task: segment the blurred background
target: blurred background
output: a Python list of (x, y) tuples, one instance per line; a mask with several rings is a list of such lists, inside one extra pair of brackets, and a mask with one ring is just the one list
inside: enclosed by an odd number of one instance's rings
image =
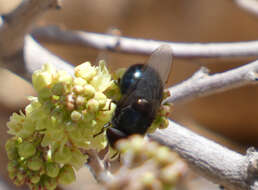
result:
[[(69, 30), (81, 30), (102, 33), (106, 33), (110, 28), (115, 27), (121, 30), (122, 35), (130, 37), (179, 42), (228, 42), (257, 40), (258, 34), (258, 18), (241, 9), (231, 0), (164, 0), (160, 1), (154, 0), (72, 0), (74, 1), (64, 0), (62, 9), (58, 11), (50, 11), (38, 21), (37, 26), (56, 25)], [(171, 114), (171, 118), (199, 133), (240, 152), (244, 151), (247, 146), (258, 146), (258, 97), (258, 86), (247, 86), (202, 98), (175, 106)], [(6, 169), (7, 160), (4, 149), (4, 143), (8, 137), (6, 133), (6, 123), (11, 113), (23, 108), (28, 103), (26, 97), (35, 93), (30, 85), (18, 77), (3, 69), (0, 69), (0, 79), (1, 83), (0, 96), (0, 125), (1, 129), (0, 136), (0, 177), (4, 181), (8, 181)], [(243, 59), (175, 59), (167, 87), (189, 78), (196, 70), (202, 66), (208, 67), (212, 73), (221, 72), (234, 68), (252, 61), (251, 57)], [(46, 47), (57, 55), (75, 65), (88, 61), (95, 61), (100, 52), (91, 48), (84, 48), (80, 47), (40, 42)], [(111, 70), (147, 60), (148, 57), (108, 52), (108, 65)], [(98, 189), (86, 169), (79, 176), (79, 182), (72, 189)], [(7, 13), (16, 7), (21, 0), (0, 0), (0, 14)], [(195, 183), (193, 179), (189, 189), (201, 189), (200, 186), (194, 188)], [(203, 180), (199, 180), (197, 184), (211, 185), (210, 189), (212, 185)], [(87, 186), (80, 185), (87, 182)]]

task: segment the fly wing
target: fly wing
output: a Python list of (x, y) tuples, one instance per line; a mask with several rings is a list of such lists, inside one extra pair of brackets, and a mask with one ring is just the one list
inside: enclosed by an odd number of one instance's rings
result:
[(172, 49), (169, 44), (166, 44), (159, 46), (151, 55), (147, 63), (148, 65), (158, 72), (164, 85), (167, 81), (171, 70), (172, 60)]
[[(162, 93), (164, 84), (167, 80), (171, 69), (172, 61), (172, 50), (170, 46), (165, 44), (157, 48), (152, 54), (148, 60), (147, 64), (142, 66), (142, 74), (144, 77), (137, 80), (135, 84), (130, 87), (127, 92), (122, 98), (119, 103), (119, 107), (123, 108), (129, 105), (140, 97), (144, 98), (150, 101), (155, 101), (156, 99), (160, 100), (159, 99)], [(154, 70), (160, 76), (158, 77), (159, 78), (153, 76), (154, 74), (155, 76)], [(161, 81), (163, 85), (158, 85), (160, 84), (158, 78), (162, 80)]]

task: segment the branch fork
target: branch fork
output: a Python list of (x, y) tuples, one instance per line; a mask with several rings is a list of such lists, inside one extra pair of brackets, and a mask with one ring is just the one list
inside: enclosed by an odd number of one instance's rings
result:
[[(258, 189), (258, 181), (257, 183), (258, 153), (253, 148), (249, 149), (246, 156), (239, 154), (200, 136), (188, 130), (172, 121), (170, 121), (170, 127), (162, 131), (158, 131), (153, 134), (149, 135), (151, 139), (155, 140), (169, 147), (176, 152), (188, 162), (188, 164), (201, 174), (214, 182), (222, 185), (229, 189), (243, 190), (248, 189), (254, 190)], [(73, 67), (66, 62), (55, 56), (35, 42), (30, 36), (26, 36), (36, 19), (40, 17), (46, 10), (59, 5), (59, 0), (25, 0), (18, 8), (8, 15), (4, 16), (4, 21), (0, 26), (0, 60), (10, 67), (10, 69), (28, 79), (30, 74), (41, 65), (46, 62), (53, 63), (73, 74)], [(198, 71), (189, 79), (182, 83), (170, 88), (173, 96), (167, 99), (168, 102), (178, 103), (178, 102), (223, 91), (255, 82), (257, 81), (258, 61), (254, 62), (220, 74), (209, 75), (207, 69), (203, 68)], [(33, 31), (33, 35), (42, 38), (53, 40), (60, 43), (66, 43), (79, 45), (87, 47), (92, 47), (97, 49), (117, 51), (127, 53), (148, 54), (165, 42), (121, 37), (85, 32), (55, 30), (51, 37), (49, 30), (53, 32), (53, 28), (44, 28)], [(180, 58), (200, 58), (223, 57), (248, 57), (253, 56), (258, 57), (258, 41), (251, 41), (249, 42), (223, 43), (202, 44), (198, 43), (190, 44), (169, 42), (174, 52), (174, 56)], [(94, 171), (96, 175), (102, 176), (103, 175), (110, 176), (102, 162), (94, 153), (89, 153), (91, 158), (89, 165), (97, 163), (99, 168)], [(19, 64), (22, 65), (20, 69), (15, 69)], [(14, 55), (18, 57), (11, 57)]]

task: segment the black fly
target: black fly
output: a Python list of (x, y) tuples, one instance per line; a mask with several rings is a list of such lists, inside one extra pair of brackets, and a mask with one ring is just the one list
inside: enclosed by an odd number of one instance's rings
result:
[(110, 127), (106, 130), (108, 141), (112, 147), (119, 139), (125, 138), (133, 134), (145, 134), (147, 130), (150, 126), (155, 118), (156, 114), (160, 107), (163, 96), (164, 84), (168, 78), (170, 71), (172, 60), (172, 48), (168, 45), (162, 45), (154, 51), (149, 59), (147, 64), (136, 64), (129, 67), (119, 82), (120, 89), (122, 94), (121, 100), (117, 103), (117, 107), (114, 115), (111, 122), (112, 127)]

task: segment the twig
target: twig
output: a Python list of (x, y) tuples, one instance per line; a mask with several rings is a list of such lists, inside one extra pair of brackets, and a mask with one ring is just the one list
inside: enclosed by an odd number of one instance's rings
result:
[(161, 45), (165, 43), (171, 45), (173, 52), (173, 57), (184, 58), (215, 58), (222, 57), (226, 58), (237, 57), (258, 57), (258, 41), (241, 42), (229, 43), (181, 43), (161, 41), (148, 40), (144, 39), (139, 39), (124, 37), (118, 37), (114, 35), (102, 34), (88, 32), (78, 31), (73, 31), (63, 30), (55, 26), (51, 26), (47, 27), (40, 28), (33, 30), (32, 34), (36, 39), (58, 43), (71, 45), (72, 44), (81, 46), (86, 47), (90, 47), (95, 48), (101, 50), (108, 50), (118, 52), (134, 54), (142, 54), (149, 55), (157, 48)]
[(169, 147), (173, 150), (177, 152), (181, 157), (185, 159), (192, 168), (203, 176), (209, 179), (215, 183), (222, 185), (227, 189), (233, 190), (242, 190), (251, 189), (257, 182), (257, 164), (258, 158), (257, 153), (254, 149), (250, 149), (245, 156), (238, 153), (232, 151), (216, 143), (198, 135), (190, 131), (184, 127), (172, 121), (170, 121), (168, 128), (163, 130), (159, 130), (154, 133), (149, 135), (150, 138), (163, 144)]
[[(170, 127), (163, 131), (158, 131), (151, 135), (151, 138), (164, 144), (165, 145), (170, 147), (177, 152), (188, 161), (189, 165), (199, 171), (202, 176), (207, 177), (212, 181), (223, 185), (229, 189), (256, 189), (256, 182), (254, 177), (256, 176), (257, 170), (254, 166), (257, 160), (257, 156), (246, 156), (241, 155), (202, 137), (195, 134), (175, 123), (170, 122)], [(256, 76), (249, 73), (255, 70), (257, 62), (255, 62), (231, 71), (226, 72), (223, 74), (218, 74), (218, 76), (228, 75), (227, 73), (234, 73), (229, 75), (229, 76), (241, 75), (239, 81), (246, 79), (254, 80)], [(205, 81), (209, 79), (207, 75), (207, 70), (201, 69), (199, 72), (195, 73), (189, 81), (194, 80), (203, 80)], [(189, 94), (179, 99), (174, 99), (173, 103), (188, 97), (193, 92), (187, 91)], [(182, 86), (182, 89), (186, 89), (190, 86), (182, 84), (176, 87)], [(172, 91), (173, 96), (177, 96), (180, 91)], [(94, 174), (99, 174), (95, 171), (102, 171), (91, 166), (94, 170)], [(218, 88), (223, 88), (223, 86), (218, 86)], [(194, 92), (198, 92), (198, 88), (197, 90)], [(217, 76), (215, 75), (210, 78)]]
[(256, 0), (233, 0), (239, 7), (252, 14), (256, 16), (258, 16), (258, 1)]
[(230, 89), (257, 82), (258, 76), (257, 74), (258, 70), (258, 60), (248, 64), (219, 74), (208, 75), (208, 70), (203, 68), (197, 72), (194, 76), (183, 82), (175, 86), (169, 88), (171, 95), (165, 102), (169, 102), (178, 103), (183, 100), (187, 100), (202, 96), (206, 96), (212, 94), (224, 91)]
[[(257, 159), (256, 158), (250, 159), (245, 156), (239, 154), (229, 150), (228, 149), (195, 134), (174, 123), (170, 123), (171, 126), (167, 129), (163, 131), (159, 131), (151, 135), (150, 135), (152, 139), (156, 140), (170, 147), (177, 152), (184, 158), (188, 161), (189, 165), (193, 167), (199, 171), (202, 176), (207, 177), (212, 181), (223, 185), (229, 189), (246, 189), (251, 188), (255, 189), (255, 184), (257, 183), (253, 178), (256, 171), (256, 169), (251, 169), (255, 171), (255, 172), (248, 172), (246, 168), (253, 168), (255, 167), (250, 167), (250, 163), (255, 163)], [(206, 80), (207, 71), (204, 69), (202, 69), (194, 75), (190, 80)], [(250, 69), (244, 70), (248, 73), (252, 67), (253, 63), (242, 67), (248, 68)], [(175, 99), (174, 102), (181, 100), (191, 95), (187, 95), (179, 99)], [(94, 170), (94, 172), (98, 177), (98, 172), (95, 171), (102, 171), (100, 170), (96, 170), (96, 168), (91, 166)], [(172, 96), (176, 96), (180, 91), (174, 91)], [(241, 68), (235, 69), (244, 72)], [(185, 88), (189, 88), (185, 84)], [(193, 92), (188, 91), (189, 94)], [(246, 76), (250, 76), (247, 73)], [(180, 85), (184, 86), (184, 83)], [(227, 71), (230, 72), (235, 72), (233, 71)]]
[(23, 0), (21, 4), (15, 10), (8, 14), (2, 16), (4, 22), (0, 26), (0, 60), (1, 64), (5, 66), (8, 69), (16, 73), (18, 73), (23, 77), (28, 78), (30, 73), (27, 72), (26, 66), (24, 62), (23, 50), (24, 46), (24, 37), (30, 30), (35, 21), (47, 10), (51, 8), (59, 5), (60, 1), (58, 0)]
[(85, 152), (89, 157), (87, 164), (91, 172), (94, 176), (94, 177), (98, 182), (102, 184), (106, 184), (109, 181), (113, 179), (113, 177), (111, 173), (105, 167), (105, 165), (104, 160), (101, 160), (97, 153), (93, 150), (89, 150)]
[[(2, 64), (4, 67), (16, 74), (22, 78), (30, 82), (31, 82), (31, 77), (34, 71), (35, 71), (41, 68), (44, 64), (49, 63), (50, 63), (55, 66), (58, 70), (65, 70), (72, 75), (73, 75), (73, 67), (72, 65), (53, 54), (43, 47), (38, 43), (29, 35), (28, 34), (25, 38), (24, 47), (23, 51), (18, 52), (12, 59), (12, 55), (8, 60), (9, 61), (5, 60)], [(1, 64), (1, 59), (0, 62)]]
[[(257, 165), (255, 164), (257, 161), (257, 153), (254, 151), (249, 151), (248, 155), (244, 156), (229, 150), (228, 149), (195, 134), (183, 128), (177, 124), (171, 122), (169, 128), (163, 131), (159, 131), (151, 135), (151, 138), (156, 140), (170, 147), (179, 153), (184, 158), (188, 161), (189, 165), (195, 168), (203, 175), (210, 178), (213, 181), (221, 184), (230, 189), (257, 189), (257, 183), (256, 179), (257, 171)], [(209, 57), (258, 56), (258, 42), (241, 42), (243, 43), (226, 44), (228, 43), (216, 44), (190, 44), (172, 43), (175, 56), (188, 58), (193, 57)], [(151, 52), (163, 42), (139, 40), (124, 38), (120, 38), (119, 43), (119, 51), (131, 53), (141, 53), (148, 54)], [(256, 67), (252, 66), (258, 64), (255, 62), (243, 67), (247, 70), (241, 70), (241, 68), (235, 69), (235, 71), (230, 71), (217, 75), (220, 76), (229, 75), (228, 73), (242, 72), (241, 77), (237, 78), (234, 74), (230, 75), (234, 78), (234, 83), (227, 82), (223, 83), (227, 88), (231, 85), (236, 86), (248, 83), (248, 79), (252, 80), (256, 79)], [(113, 50), (117, 48), (117, 37), (110, 36), (91, 33), (86, 33), (89, 41), (87, 43), (96, 48), (103, 49), (109, 48)], [(4, 40), (0, 40), (1, 46), (3, 50), (1, 59), (5, 55), (9, 56), (19, 52), (22, 47), (22, 42), (19, 49), (13, 48), (8, 49), (3, 48)], [(199, 78), (201, 82), (215, 79), (216, 75), (206, 78), (201, 72), (193, 77), (193, 79)], [(47, 50), (44, 55), (49, 57), (49, 60), (55, 59), (56, 63), (60, 62), (65, 65), (66, 63), (54, 58), (54, 55), (49, 56)], [(205, 93), (216, 88), (226, 89), (222, 85), (211, 88), (206, 88)], [(0, 29), (0, 35), (6, 28), (6, 24), (3, 24)], [(197, 86), (199, 89), (194, 91), (198, 95), (197, 91), (202, 92), (202, 88)], [(181, 91), (172, 91), (173, 95), (175, 96)], [(76, 33), (77, 35), (85, 37), (85, 33)], [(185, 98), (189, 96), (193, 91), (188, 91), (188, 95), (182, 96)], [(68, 65), (65, 69), (71, 70), (73, 68)], [(29, 56), (27, 56), (27, 59), (36, 59)], [(40, 48), (38, 55), (44, 50)], [(31, 51), (30, 45), (26, 51)], [(182, 98), (173, 101), (175, 102), (184, 99)], [(24, 30), (22, 36), (28, 31)], [(35, 68), (31, 67), (30, 72)], [(28, 71), (28, 66), (24, 68)], [(93, 159), (94, 155), (90, 155)], [(43, 2), (42, 0), (37, 2)]]
[[(52, 7), (56, 7), (60, 4), (60, 0), (24, 0), (20, 6), (15, 10), (9, 14), (4, 16), (4, 22), (0, 26), (0, 63), (2, 64), (10, 70), (19, 75), (23, 78), (31, 81), (31, 76), (34, 71), (40, 68), (43, 64), (48, 63), (54, 64), (57, 69), (65, 70), (72, 74), (73, 74), (73, 66), (72, 66), (51, 53), (36, 42), (30, 36), (26, 35), (28, 33), (36, 19), (40, 17), (45, 11)], [(97, 180), (108, 180), (112, 177), (108, 170), (105, 169), (103, 164), (97, 155), (93, 152), (88, 152), (90, 155), (89, 165), (95, 175)]]
[(43, 64), (49, 63), (53, 65), (59, 70), (64, 70), (73, 75), (73, 71), (74, 67), (72, 65), (53, 54), (38, 43), (29, 35), (28, 34), (25, 38), (24, 55), (25, 64), (27, 76), (26, 80), (31, 81), (31, 76), (35, 70), (36, 70), (40, 69)]
[(19, 7), (7, 15), (4, 15), (3, 18), (4, 22), (0, 29), (0, 54), (2, 57), (6, 57), (14, 54), (18, 51), (20, 51), (23, 47), (24, 37), (30, 30), (34, 22), (48, 9), (57, 5), (57, 0), (23, 0)]
[[(170, 123), (171, 126), (167, 129), (163, 131), (159, 131), (149, 136), (154, 139), (170, 147), (177, 152), (188, 161), (189, 165), (195, 168), (202, 176), (207, 177), (212, 181), (223, 185), (229, 189), (247, 189), (249, 188), (256, 189), (254, 177), (257, 170), (249, 163), (255, 163), (257, 159), (253, 157), (250, 158), (239, 154), (229, 150), (228, 149), (197, 135), (189, 131), (174, 123)], [(254, 75), (247, 74), (255, 70), (253, 66), (258, 64), (255, 62), (232, 71), (224, 72), (234, 74), (229, 76), (235, 76), (235, 72), (241, 75), (239, 81), (243, 80), (243, 76), (248, 77), (244, 79), (250, 78), (251, 80), (255, 79), (255, 73)], [(206, 81), (210, 78), (207, 76), (207, 70), (202, 69), (194, 75), (189, 81), (194, 80), (202, 80)], [(172, 102), (176, 102), (185, 98), (189, 97), (192, 91), (187, 91), (186, 95), (180, 99), (176, 99)], [(91, 167), (99, 180), (99, 170), (95, 167)], [(182, 85), (182, 90), (190, 87), (183, 84), (177, 86), (178, 89)], [(180, 91), (171, 91), (176, 98)], [(218, 74), (218, 76), (225, 76), (222, 74)], [(222, 87), (224, 86), (217, 86), (217, 88)], [(209, 77), (211, 78), (216, 76), (216, 75)], [(197, 93), (198, 89), (194, 91)], [(247, 170), (247, 168), (253, 168), (251, 169)], [(245, 71), (247, 75), (244, 75)], [(102, 166), (100, 164), (96, 166)], [(214, 90), (215, 88), (209, 90)]]

